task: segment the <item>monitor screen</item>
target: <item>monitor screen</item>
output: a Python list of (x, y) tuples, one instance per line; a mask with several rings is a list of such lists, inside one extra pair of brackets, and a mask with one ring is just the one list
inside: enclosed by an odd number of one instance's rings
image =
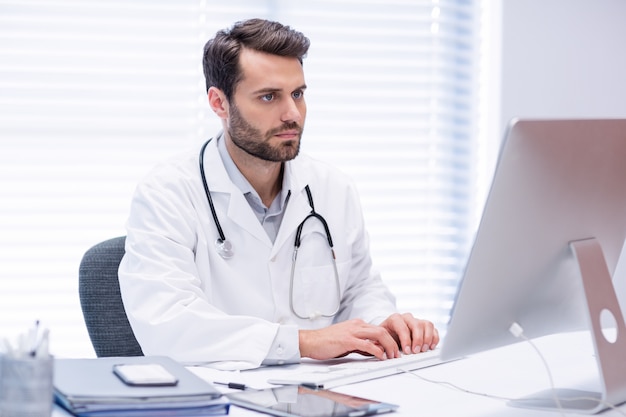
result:
[[(456, 297), (441, 353), (444, 358), (455, 358), (521, 341), (511, 333), (510, 328), (515, 323), (522, 327), (525, 337), (532, 338), (556, 333), (590, 328), (590, 310), (587, 305), (579, 261), (580, 254), (576, 255), (571, 243), (592, 239), (605, 261), (609, 291), (595, 298), (607, 304), (600, 309), (609, 311), (624, 324), (610, 279), (616, 268), (626, 236), (626, 120), (607, 120), (514, 120), (508, 127), (484, 210)], [(626, 371), (621, 379), (626, 381)]]

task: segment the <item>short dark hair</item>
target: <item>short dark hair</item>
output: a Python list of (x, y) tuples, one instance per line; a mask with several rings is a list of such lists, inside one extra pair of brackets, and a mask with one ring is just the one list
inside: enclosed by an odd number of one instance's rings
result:
[(204, 46), (203, 65), (207, 92), (210, 87), (214, 86), (223, 91), (227, 99), (231, 100), (236, 86), (242, 77), (241, 69), (239, 65), (239, 56), (243, 47), (275, 55), (297, 58), (301, 63), (306, 55), (310, 44), (309, 39), (299, 32), (279, 23), (262, 19), (252, 19), (235, 23), (232, 28), (218, 31), (213, 39), (209, 40)]

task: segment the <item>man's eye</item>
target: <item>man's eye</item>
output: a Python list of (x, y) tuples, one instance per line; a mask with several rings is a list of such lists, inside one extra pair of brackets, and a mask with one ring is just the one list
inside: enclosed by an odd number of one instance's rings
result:
[(304, 93), (303, 91), (296, 91), (292, 93), (293, 98), (295, 99), (299, 99), (303, 97)]
[(268, 102), (273, 100), (274, 99), (274, 95), (273, 93), (269, 93), (262, 96), (261, 95), (261, 100)]

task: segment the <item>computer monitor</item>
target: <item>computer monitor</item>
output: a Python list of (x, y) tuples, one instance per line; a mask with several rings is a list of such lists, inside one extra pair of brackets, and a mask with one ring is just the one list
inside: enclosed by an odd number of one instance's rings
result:
[[(626, 238), (626, 120), (606, 120), (513, 120), (508, 127), (483, 213), (453, 307), (441, 353), (444, 359), (456, 358), (520, 341), (513, 333), (521, 328), (528, 338), (582, 329), (591, 329), (603, 388), (599, 393), (579, 392), (571, 390), (548, 391), (512, 405), (552, 409), (556, 407), (593, 414), (606, 408), (606, 403), (617, 404), (626, 401), (626, 330), (623, 317), (611, 281)], [(611, 317), (618, 326), (615, 341), (602, 328), (600, 316)], [(593, 400), (569, 401), (568, 396)]]

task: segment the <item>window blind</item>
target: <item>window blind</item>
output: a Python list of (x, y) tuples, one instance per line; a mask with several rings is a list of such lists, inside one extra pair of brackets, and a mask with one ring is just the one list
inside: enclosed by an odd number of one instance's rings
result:
[(320, 158), (331, 160), (357, 179), (371, 236), (372, 252), (376, 263), (397, 298), (399, 308), (434, 321), (444, 329), (466, 255), (469, 236), (474, 171), (476, 92), (477, 12), (475, 4), (468, 1), (445, 1), (339, 2), (327, 1), (326, 7), (300, 6), (289, 17), (312, 38), (312, 45), (305, 68), (307, 74), (309, 113), (304, 147)]
[(58, 356), (93, 356), (78, 299), (78, 266), (83, 253), (95, 243), (125, 233), (124, 227), (134, 186), (154, 164), (186, 147), (198, 144), (218, 131), (220, 124), (207, 105), (201, 66), (202, 46), (216, 31), (244, 18), (257, 17), (279, 20), (305, 33), (313, 43), (305, 61), (308, 113), (302, 150), (341, 167), (357, 180), (370, 233), (375, 263), (397, 297), (399, 308), (445, 325), (471, 234), (476, 168), (477, 55), (479, 14), (476, 0), (350, 0), (282, 1), (234, 0), (226, 3), (214, 1), (135, 0), (102, 2), (91, 0), (0, 0), (0, 266), (0, 336), (11, 337), (39, 319), (51, 329), (51, 351)]

